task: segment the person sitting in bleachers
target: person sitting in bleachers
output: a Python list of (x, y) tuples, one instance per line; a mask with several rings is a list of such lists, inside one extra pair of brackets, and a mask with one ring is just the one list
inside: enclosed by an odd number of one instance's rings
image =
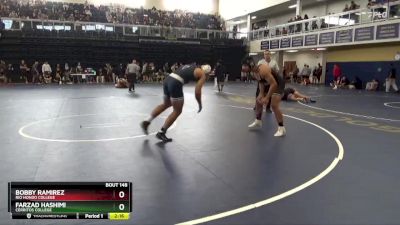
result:
[(376, 91), (378, 89), (379, 85), (379, 81), (375, 79), (372, 79), (372, 81), (368, 82), (367, 81), (366, 88), (365, 90), (370, 91)]
[(48, 84), (52, 82), (52, 77), (51, 75), (52, 71), (51, 67), (46, 60), (42, 66), (42, 72), (44, 80), (45, 83)]
[(160, 68), (156, 74), (156, 76), (157, 82), (158, 82), (162, 83), (165, 78), (165, 74)]
[(340, 80), (337, 86), (339, 87), (337, 88), (347, 89), (349, 88), (350, 82), (347, 77), (343, 75)]
[(7, 68), (6, 64), (2, 59), (0, 62), (0, 82), (2, 83), (6, 83), (8, 82), (7, 73), (6, 74)]
[(61, 84), (62, 82), (61, 83), (62, 77), (62, 72), (60, 64), (57, 64), (56, 66), (56, 70), (55, 75), (54, 82), (57, 83)]
[(352, 89), (361, 90), (362, 88), (362, 83), (361, 79), (357, 76), (355, 76), (354, 80), (350, 83), (348, 87), (350, 88), (348, 89)]

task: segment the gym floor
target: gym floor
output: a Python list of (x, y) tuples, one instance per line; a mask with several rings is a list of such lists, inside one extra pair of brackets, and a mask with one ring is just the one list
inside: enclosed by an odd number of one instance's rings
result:
[[(140, 121), (147, 117), (153, 108), (162, 101), (162, 85), (138, 84), (135, 93), (129, 94), (127, 89), (117, 89), (107, 85), (36, 86), (22, 85), (2, 87), (0, 91), (0, 144), (1, 148), (0, 167), (0, 200), (1, 204), (0, 224), (107, 224), (111, 221), (57, 221), (53, 220), (31, 221), (11, 220), (7, 208), (7, 181), (133, 181), (133, 212), (129, 221), (111, 223), (116, 224), (173, 224), (185, 222), (218, 224), (400, 224), (400, 166), (400, 95), (392, 93), (339, 90), (335, 91), (323, 86), (293, 86), (301, 92), (313, 96), (317, 103), (307, 104), (292, 102), (282, 102), (281, 107), (284, 114), (287, 136), (280, 138), (273, 137), (277, 127), (273, 114), (265, 114), (263, 129), (250, 132), (247, 127), (254, 119), (253, 107), (256, 84), (229, 83), (225, 88), (226, 93), (216, 93), (213, 85), (206, 85), (203, 89), (203, 111), (198, 114), (193, 85), (184, 86), (185, 104), (183, 113), (168, 133), (174, 142), (164, 144), (159, 142), (154, 135), (144, 136), (139, 126)], [(161, 128), (166, 112), (151, 124), (150, 131), (154, 132)]]

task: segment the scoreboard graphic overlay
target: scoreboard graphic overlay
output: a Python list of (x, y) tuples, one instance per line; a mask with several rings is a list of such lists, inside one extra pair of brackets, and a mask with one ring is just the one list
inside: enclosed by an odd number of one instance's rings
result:
[(121, 220), (128, 220), (132, 211), (132, 182), (8, 182), (8, 210), (11, 214), (12, 219), (98, 219)]

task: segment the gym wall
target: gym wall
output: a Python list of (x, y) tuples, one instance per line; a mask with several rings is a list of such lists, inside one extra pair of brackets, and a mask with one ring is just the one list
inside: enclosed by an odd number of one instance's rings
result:
[[(357, 75), (363, 82), (363, 85), (374, 78), (380, 80), (380, 89), (384, 89), (382, 85), (389, 73), (390, 64), (393, 64), (399, 72), (400, 70), (400, 61), (396, 61), (395, 58), (396, 53), (400, 51), (400, 43), (392, 44), (361, 45), (361, 46), (332, 49), (327, 52), (327, 78), (325, 82), (327, 86), (332, 81), (333, 77), (332, 73), (334, 64), (338, 64), (341, 68), (343, 74), (351, 80)], [(400, 80), (398, 75), (396, 79)]]

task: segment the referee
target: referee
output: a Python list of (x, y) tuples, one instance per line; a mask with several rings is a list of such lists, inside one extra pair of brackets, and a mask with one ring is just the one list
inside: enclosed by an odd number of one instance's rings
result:
[(134, 84), (135, 84), (137, 75), (139, 74), (140, 70), (140, 66), (138, 66), (136, 60), (132, 60), (132, 63), (128, 64), (126, 70), (127, 75), (127, 79), (129, 83), (129, 92), (133, 91), (134, 93), (135, 89)]

